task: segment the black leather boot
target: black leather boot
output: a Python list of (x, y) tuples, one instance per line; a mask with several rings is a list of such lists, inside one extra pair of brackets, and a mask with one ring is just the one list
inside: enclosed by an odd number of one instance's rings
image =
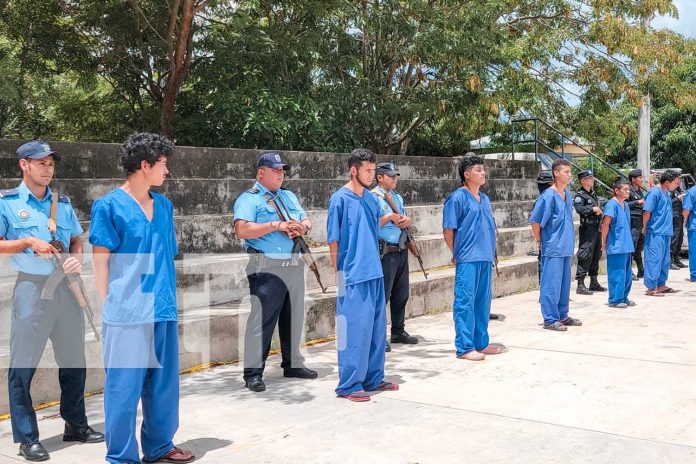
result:
[(608, 290), (600, 284), (597, 279), (597, 276), (591, 276), (590, 279), (590, 285), (589, 289), (594, 292), (604, 292)]
[(585, 286), (584, 278), (578, 278), (577, 281), (577, 288), (576, 293), (580, 295), (590, 295), (594, 294)]

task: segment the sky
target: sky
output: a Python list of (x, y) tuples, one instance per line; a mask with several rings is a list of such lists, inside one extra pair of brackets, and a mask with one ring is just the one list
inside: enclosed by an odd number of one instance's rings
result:
[(677, 19), (669, 17), (658, 17), (654, 19), (651, 25), (656, 28), (669, 28), (690, 38), (696, 38), (696, 0), (673, 0), (679, 11), (679, 18)]

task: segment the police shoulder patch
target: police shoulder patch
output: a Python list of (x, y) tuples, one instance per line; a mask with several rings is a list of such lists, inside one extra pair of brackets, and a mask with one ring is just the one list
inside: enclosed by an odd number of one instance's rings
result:
[(576, 196), (574, 202), (577, 203), (583, 203), (584, 201), (581, 196)]
[(70, 199), (66, 196), (61, 194), (59, 194), (59, 198), (58, 201), (64, 203), (70, 203)]
[(0, 198), (6, 197), (9, 196), (14, 196), (18, 195), (18, 193), (17, 189), (3, 189), (1, 190), (0, 191)]

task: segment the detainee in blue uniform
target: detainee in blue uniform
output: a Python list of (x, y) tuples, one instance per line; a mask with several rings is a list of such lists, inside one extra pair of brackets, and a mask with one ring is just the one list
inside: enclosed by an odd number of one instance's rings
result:
[(444, 205), (443, 218), (443, 235), (446, 243), (453, 255), (453, 261), (456, 265), (453, 310), (456, 356), (462, 359), (477, 361), (485, 359), (485, 354), (497, 354), (503, 351), (503, 347), (499, 345), (489, 345), (488, 327), (492, 296), (492, 269), (495, 262), (496, 240), (496, 228), (491, 205), (487, 195), (479, 190), (485, 183), (486, 179), (484, 160), (478, 156), (466, 156), (460, 161), (458, 170), (462, 186), (449, 195)]
[[(391, 319), (391, 343), (418, 344), (418, 339), (410, 335), (405, 329), (406, 306), (409, 298), (409, 254), (407, 242), (407, 231), (411, 224), (411, 218), (407, 216), (403, 197), (395, 189), (400, 175), (394, 163), (378, 163), (376, 170), (376, 175), (378, 184), (372, 191), (379, 203), (380, 217), (380, 227), (378, 231), (380, 255), (384, 277), (385, 299), (389, 304)], [(388, 340), (386, 351), (391, 349)]]
[[(304, 260), (293, 239), (307, 234), (311, 228), (311, 223), (295, 195), (287, 189), (281, 188), (289, 165), (285, 164), (278, 153), (270, 152), (259, 155), (256, 165), (256, 181), (253, 187), (240, 195), (234, 203), (234, 224), (236, 237), (244, 240), (244, 247), (249, 255), (249, 262), (246, 271), (251, 299), (251, 311), (247, 321), (244, 342), (244, 365), (243, 376), (246, 387), (255, 392), (266, 391), (266, 386), (262, 378), (271, 345), (274, 329), (278, 326), (282, 361), (283, 376), (310, 379), (318, 377), (317, 372), (306, 368), (299, 347), (303, 340), (305, 283)], [(277, 210), (283, 214), (282, 219)]]
[(329, 202), (327, 225), (327, 236), (333, 265), (337, 273), (338, 292), (337, 299), (337, 320), (336, 325), (338, 357), (339, 383), (335, 391), (338, 396), (354, 401), (369, 401), (368, 391), (398, 390), (398, 385), (384, 381), (386, 314), (382, 266), (380, 260), (378, 245), (379, 203), (368, 189), (374, 178), (376, 157), (370, 150), (356, 149), (350, 153), (348, 164), (351, 174), (351, 181), (332, 195)]
[(572, 257), (574, 253), (575, 235), (573, 220), (573, 198), (567, 187), (571, 179), (570, 164), (566, 159), (560, 159), (553, 162), (552, 169), (554, 184), (537, 199), (529, 220), (536, 240), (541, 250), (542, 257), (540, 293), (541, 310), (544, 321), (544, 328), (557, 331), (566, 331), (568, 326), (582, 326), (581, 321), (568, 316), (569, 310)]
[[(48, 453), (39, 441), (39, 431), (30, 391), (32, 380), (49, 338), (59, 370), (61, 397), (60, 413), (65, 422), (64, 441), (103, 442), (104, 436), (89, 427), (85, 413), (84, 394), (86, 376), (85, 363), (85, 328), (83, 312), (63, 279), (57, 287), (52, 299), (41, 299), (41, 292), (45, 282), (56, 266), (55, 248), (47, 242), (57, 239), (72, 256), (64, 261), (64, 272), (81, 272), (81, 263), (76, 257), (82, 254), (82, 243), (79, 236), (83, 232), (68, 198), (51, 190), (48, 185), (53, 176), (56, 162), (61, 158), (46, 142), (37, 140), (23, 144), (16, 150), (24, 179), (17, 189), (0, 190), (0, 254), (11, 257), (11, 266), (18, 274), (13, 293), (13, 306), (10, 323), (10, 365), (8, 371), (8, 388), (12, 430), (14, 442), (20, 444), (19, 454), (31, 462), (50, 458)], [(48, 223), (54, 201), (56, 205), (55, 228)]]
[(175, 447), (172, 440), (179, 424), (179, 365), (176, 284), (174, 257), (178, 254), (173, 217), (173, 204), (163, 195), (150, 191), (150, 187), (162, 185), (167, 174), (167, 157), (173, 153), (173, 145), (168, 139), (154, 134), (133, 134), (122, 146), (122, 163), (128, 177), (124, 185), (96, 200), (92, 207), (89, 239), (93, 246), (96, 286), (103, 300), (103, 352), (106, 375), (104, 391), (105, 426), (107, 449), (106, 460), (111, 463), (141, 463), (135, 429), (139, 402), (142, 402), (143, 421), (141, 431), (141, 441), (144, 463), (166, 458), (168, 462), (192, 462), (195, 458), (192, 453)]
[(670, 192), (676, 188), (679, 175), (676, 171), (668, 170), (660, 176), (660, 185), (652, 187), (645, 196), (643, 208), (643, 219), (645, 240), (644, 259), (644, 284), (647, 289), (646, 294), (650, 296), (661, 296), (666, 293), (675, 293), (674, 289), (666, 286), (670, 269), (671, 243), (673, 232), (673, 216)]
[(633, 240), (631, 230), (631, 219), (630, 208), (627, 201), (630, 195), (630, 186), (628, 180), (622, 178), (614, 183), (613, 190), (615, 196), (606, 203), (603, 212), (604, 216), (602, 224), (601, 237), (602, 247), (607, 256), (607, 269), (609, 288), (608, 298), (610, 307), (623, 308), (636, 305), (628, 298), (632, 285), (633, 278), (632, 271), (632, 257), (634, 250)]
[(690, 275), (689, 280), (692, 282), (696, 282), (696, 204), (696, 186), (692, 186), (687, 192), (683, 201), (683, 212), (684, 222), (686, 227), (689, 251), (689, 265)]

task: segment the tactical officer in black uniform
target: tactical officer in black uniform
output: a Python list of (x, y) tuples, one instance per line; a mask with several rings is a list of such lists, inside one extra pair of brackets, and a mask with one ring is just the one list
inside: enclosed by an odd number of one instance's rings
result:
[(671, 241), (671, 257), (670, 270), (676, 270), (687, 267), (679, 258), (679, 254), (683, 243), (684, 231), (683, 206), (682, 202), (685, 193), (681, 185), (681, 178), (677, 178), (678, 182), (676, 189), (669, 194), (672, 202), (673, 218), (673, 235)]
[(633, 258), (637, 266), (637, 274), (633, 280), (637, 280), (644, 277), (644, 268), (642, 256), (642, 252), (644, 247), (643, 220), (644, 188), (642, 187), (643, 179), (643, 174), (641, 169), (634, 169), (629, 172), (630, 191), (629, 197), (626, 203), (629, 204), (631, 220), (631, 231), (635, 252), (634, 250)]
[[(598, 198), (593, 189), (594, 181), (593, 172), (589, 170), (584, 170), (577, 175), (582, 187), (576, 194), (574, 201), (574, 208), (580, 216), (581, 222), (579, 230), (579, 246), (577, 254), (577, 267), (576, 278), (578, 282), (577, 293), (583, 295), (591, 295), (593, 291), (607, 291), (599, 283), (597, 279), (601, 249), (600, 228), (602, 216), (602, 212)], [(591, 280), (589, 290), (585, 285), (585, 277), (589, 274)]]

